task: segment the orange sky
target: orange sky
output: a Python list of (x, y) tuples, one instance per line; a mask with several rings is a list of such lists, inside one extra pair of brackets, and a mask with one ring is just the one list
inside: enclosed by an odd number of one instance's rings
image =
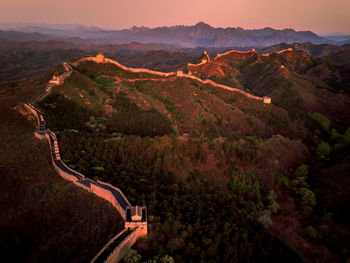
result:
[(286, 28), (293, 28), (297, 30), (311, 30), (317, 33), (341, 32), (350, 33), (350, 0), (241, 0), (177, 0), (171, 1), (163, 0), (55, 0), (0, 0), (0, 23), (9, 22), (62, 23), (68, 24), (75, 23), (120, 29), (136, 26), (147, 26), (151, 27), (177, 25), (191, 25), (203, 21), (215, 27), (241, 27), (248, 29), (270, 27), (279, 29)]

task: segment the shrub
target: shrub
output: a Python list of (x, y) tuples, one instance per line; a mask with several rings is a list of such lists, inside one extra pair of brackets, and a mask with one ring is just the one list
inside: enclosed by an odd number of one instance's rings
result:
[(104, 77), (94, 76), (93, 79), (98, 83), (102, 85), (108, 87), (112, 87), (116, 85), (113, 83), (113, 79), (112, 78), (108, 78)]
[(311, 119), (318, 123), (325, 132), (329, 132), (330, 120), (328, 119), (323, 115), (319, 113), (315, 112), (308, 114)]
[(272, 221), (271, 216), (271, 212), (268, 210), (263, 210), (263, 211), (259, 213), (258, 222), (262, 224), (265, 229), (267, 229), (271, 227), (273, 222)]
[(271, 189), (268, 196), (267, 197), (267, 198), (269, 202), (269, 206), (268, 206), (270, 211), (274, 214), (278, 212), (279, 206), (276, 200), (277, 196), (273, 189)]
[(316, 153), (319, 158), (327, 158), (329, 156), (331, 149), (328, 143), (323, 142), (319, 144), (316, 149)]
[(133, 249), (129, 249), (126, 253), (123, 258), (124, 262), (129, 263), (135, 263), (140, 261), (142, 257), (141, 256), (137, 251)]

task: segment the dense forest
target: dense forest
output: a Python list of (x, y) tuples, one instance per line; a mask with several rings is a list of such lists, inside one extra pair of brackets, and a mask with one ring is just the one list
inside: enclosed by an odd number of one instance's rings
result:
[[(85, 62), (73, 68), (73, 73), (62, 85), (56, 86), (46, 98), (36, 105), (43, 112), (48, 127), (57, 134), (62, 158), (66, 164), (89, 177), (109, 182), (120, 188), (133, 205), (147, 205), (149, 234), (134, 245), (123, 258), (124, 262), (348, 262), (350, 257), (349, 192), (350, 151), (349, 66), (345, 64), (347, 51), (332, 47), (302, 44), (297, 51), (265, 56), (255, 53), (246, 55), (235, 52), (191, 70), (194, 75), (238, 88), (255, 95), (272, 97), (272, 104), (265, 104), (191, 79), (172, 77), (163, 78), (152, 74), (126, 72), (112, 64)], [(78, 190), (75, 186), (60, 179), (53, 169), (47, 145), (33, 137), (35, 122), (28, 116), (21, 116), (21, 103), (34, 101), (44, 90), (49, 79), (63, 70), (63, 66), (56, 66), (37, 79), (17, 79), (38, 76), (53, 65), (89, 53), (95, 56), (98, 47), (80, 49), (50, 42), (41, 44), (28, 42), (21, 44), (6, 41), (1, 50), (0, 91), (0, 172), (3, 194), (0, 205), (5, 215), (0, 220), (0, 248), (6, 261), (14, 255), (17, 261), (39, 262), (44, 261), (89, 261), (106, 242), (122, 228), (121, 218), (110, 205), (94, 196)], [(114, 45), (101, 50), (125, 65), (175, 71), (188, 62), (195, 62), (196, 58), (181, 52), (149, 51), (145, 53), (130, 51), (116, 52)], [(263, 51), (269, 52), (293, 46), (282, 44)], [(203, 48), (188, 50), (197, 56)], [(319, 57), (310, 56), (304, 49), (316, 52)], [(214, 49), (208, 52), (215, 56)]]
[[(275, 106), (259, 108), (239, 96), (227, 96), (219, 91), (190, 82), (177, 81), (173, 84), (162, 84), (169, 86), (168, 93), (156, 92), (159, 84), (148, 81), (128, 81), (128, 79), (148, 77), (127, 74), (110, 66), (104, 67), (87, 63), (75, 69), (80, 75), (72, 75), (73, 80), (55, 91), (39, 104), (44, 113), (48, 126), (58, 135), (63, 159), (69, 166), (92, 178), (107, 181), (119, 187), (133, 204), (146, 205), (148, 210), (149, 233), (148, 238), (138, 241), (125, 257), (125, 262), (141, 261), (185, 262), (310, 262), (315, 255), (323, 254), (327, 259), (333, 258), (337, 261), (345, 260), (350, 252), (346, 250), (348, 218), (342, 212), (348, 205), (340, 200), (345, 194), (340, 194), (333, 199), (324, 184), (328, 179), (314, 174), (324, 174), (325, 169), (337, 169), (349, 153), (350, 128), (333, 124), (326, 116), (316, 112), (306, 113), (301, 110), (286, 114), (284, 109)], [(224, 114), (223, 107), (231, 107), (237, 104), (250, 119), (250, 124), (256, 127), (264, 123), (268, 129), (247, 135), (242, 132), (232, 131), (228, 125), (232, 120)], [(189, 124), (189, 117), (171, 92), (182, 94), (189, 84), (197, 92), (195, 102), (206, 110), (201, 114), (198, 110)], [(338, 246), (334, 246), (335, 233), (325, 231), (324, 226), (337, 228), (342, 234), (337, 237)], [(148, 101), (149, 107), (141, 107), (133, 98), (137, 95)], [(108, 115), (103, 109), (103, 101), (108, 101), (113, 111)], [(208, 102), (215, 99), (221, 108), (210, 108)], [(79, 88), (74, 79), (83, 80), (85, 85)], [(215, 136), (215, 131), (225, 122), (225, 128)], [(314, 248), (314, 252), (302, 246), (303, 241)], [(115, 84), (114, 79), (123, 78), (123, 82)], [(109, 92), (117, 87), (122, 87), (117, 93)], [(333, 181), (332, 188), (337, 187), (339, 181)], [(83, 99), (79, 98), (74, 92), (85, 95)], [(293, 226), (286, 228), (288, 219)], [(212, 116), (218, 119), (214, 122), (209, 121)], [(113, 99), (107, 100), (106, 93)]]
[[(174, 135), (158, 137), (123, 136), (119, 138), (110, 138), (106, 135), (89, 132), (79, 128), (87, 119), (83, 111), (73, 104), (68, 108), (60, 101), (60, 115), (48, 115), (48, 126), (61, 123), (62, 130), (57, 131), (62, 145), (63, 160), (72, 167), (92, 178), (97, 178), (108, 181), (122, 189), (133, 204), (146, 205), (148, 210), (150, 235), (147, 241), (140, 241), (139, 251), (144, 258), (160, 258), (165, 254), (170, 255), (177, 262), (200, 261), (219, 262), (255, 262), (260, 260), (268, 262), (278, 262), (287, 255), (291, 262), (300, 262), (300, 257), (295, 251), (278, 240), (266, 234), (258, 220), (269, 225), (271, 210), (276, 209), (272, 189), (268, 198), (264, 198), (266, 190), (261, 190), (259, 183), (252, 172), (246, 175), (234, 170), (235, 162), (227, 159), (216, 166), (230, 166), (231, 178), (229, 182), (224, 181), (224, 185), (213, 186), (203, 170), (199, 168), (209, 162), (209, 155), (214, 152), (219, 160), (234, 153), (244, 162), (256, 162), (255, 147), (262, 147), (263, 143), (247, 137), (246, 147), (252, 147), (251, 151), (245, 151), (238, 143), (235, 147), (236, 140), (232, 139), (221, 143), (215, 140), (191, 139), (181, 144)], [(179, 180), (172, 169), (191, 164), (196, 164), (183, 179)], [(281, 184), (288, 178), (280, 178)], [(228, 191), (217, 191), (222, 187)], [(140, 134), (147, 134), (147, 129)]]

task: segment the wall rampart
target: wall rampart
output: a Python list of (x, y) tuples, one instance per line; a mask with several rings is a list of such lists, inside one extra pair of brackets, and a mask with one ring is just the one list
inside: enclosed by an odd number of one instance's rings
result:
[[(262, 101), (265, 103), (271, 103), (271, 97), (270, 100), (264, 100), (263, 97), (261, 97), (255, 96), (244, 91), (239, 89), (230, 87), (225, 85), (219, 84), (209, 79), (203, 80), (199, 78), (192, 75), (187, 74), (183, 74), (182, 76), (188, 78), (196, 80), (204, 84), (209, 84), (211, 85), (219, 88), (228, 90), (233, 92), (237, 92), (249, 98), (257, 100)], [(267, 96), (266, 98), (268, 98)]]
[(45, 134), (40, 132), (37, 132), (37, 130), (34, 134), (36, 138), (41, 139), (39, 140), (46, 139)]
[(104, 60), (102, 60), (96, 57), (84, 57), (86, 58), (79, 59), (77, 62), (73, 63), (72, 64), (72, 65), (77, 66), (80, 62), (87, 61), (92, 61), (98, 63), (110, 63), (115, 65), (126, 71), (136, 73), (146, 73), (150, 74), (155, 75), (166, 77), (174, 75), (176, 75), (176, 72), (170, 72), (168, 73), (156, 71), (140, 68), (130, 68), (123, 65), (113, 60), (108, 58), (104, 58)]
[[(146, 69), (138, 68), (129, 68), (109, 58), (105, 58), (102, 60), (98, 57), (87, 57), (80, 59), (72, 65), (77, 65), (83, 61), (93, 61), (97, 63), (111, 63), (116, 65), (124, 70), (131, 72), (138, 73), (147, 73), (161, 76), (166, 77), (174, 75), (178, 77), (184, 77), (193, 79), (205, 84), (209, 84), (214, 86), (235, 92), (238, 92), (250, 98), (254, 99), (268, 103), (267, 100), (263, 100), (263, 98), (256, 96), (250, 94), (239, 89), (229, 87), (224, 85), (218, 84), (213, 81), (209, 80), (203, 80), (199, 78), (192, 75), (176, 72), (165, 73)], [(219, 54), (215, 57), (217, 58), (234, 52), (239, 53), (248, 54), (246, 53), (257, 52), (253, 49), (249, 51), (244, 51), (232, 50), (227, 52), (223, 54)], [(203, 61), (198, 64), (187, 64), (190, 65), (197, 66), (208, 62)]]
[(137, 228), (119, 245), (107, 259), (105, 262), (108, 263), (112, 263), (119, 262), (123, 257), (127, 251), (127, 250), (131, 248), (138, 238), (139, 237), (138, 234), (139, 229)]
[(74, 181), (73, 183), (80, 188), (81, 188), (86, 191), (89, 192), (91, 192), (91, 188), (88, 187), (80, 183), (78, 182), (80, 181)]
[[(127, 250), (136, 242), (138, 229), (136, 229), (126, 237), (113, 251), (113, 252), (108, 255), (104, 262), (107, 263), (112, 263), (119, 262), (123, 257)], [(99, 252), (92, 260), (91, 263), (95, 263), (103, 252), (109, 247), (111, 243), (112, 243), (120, 236), (124, 234), (129, 230), (125, 229), (110, 240)]]
[(191, 66), (200, 66), (209, 62), (205, 61), (202, 60), (201, 62), (196, 64), (189, 63), (186, 65)]
[[(110, 184), (100, 181), (96, 182), (90, 179), (85, 179), (85, 176), (67, 166), (61, 159), (57, 137), (52, 131), (47, 131), (44, 118), (40, 111), (30, 104), (24, 104), (25, 108), (34, 115), (37, 120), (39, 131), (35, 131), (35, 136), (41, 139), (45, 138), (48, 140), (51, 154), (51, 158), (54, 168), (60, 176), (66, 180), (74, 183), (75, 185), (104, 199), (111, 203), (125, 220), (127, 214), (118, 201), (116, 197), (123, 198), (119, 200), (131, 207), (130, 203), (120, 189)], [(123, 256), (126, 251), (135, 243), (138, 236), (138, 227), (136, 227), (112, 252), (108, 252), (107, 258), (105, 262), (118, 262)], [(144, 226), (141, 228), (146, 229), (141, 232), (147, 234), (147, 222), (143, 222)], [(131, 231), (127, 229), (117, 235), (116, 238), (126, 231)], [(71, 69), (69, 65), (68, 66), (64, 65), (66, 70)], [(113, 241), (113, 238), (105, 247)], [(46, 91), (48, 92), (49, 84)]]
[(275, 53), (280, 54), (286, 52), (291, 52), (292, 50), (292, 48), (286, 48), (288, 49), (281, 50)]
[(38, 125), (39, 128), (40, 126), (40, 121), (37, 115), (37, 112), (31, 107), (26, 103), (24, 103), (25, 108), (31, 112), (33, 114), (37, 121)]
[(253, 49), (248, 51), (244, 51), (234, 50), (228, 51), (222, 54), (217, 54), (217, 56), (213, 59), (216, 59), (223, 56), (233, 53), (247, 54), (250, 53), (256, 53), (255, 49)]
[[(118, 245), (109, 255), (104, 262), (107, 263), (112, 263), (119, 262), (127, 251), (136, 241), (138, 237), (138, 229), (136, 229), (124, 239), (123, 242)], [(129, 230), (124, 230), (108, 242), (108, 243), (95, 257), (91, 262), (91, 263), (95, 263), (97, 259), (113, 241), (123, 234)]]
[(53, 161), (55, 160), (52, 160), (55, 170), (57, 171), (60, 176), (66, 180), (70, 181), (71, 182), (75, 182), (79, 180), (80, 179), (75, 176), (68, 173), (67, 173), (57, 166), (55, 162)]
[(105, 185), (114, 189), (120, 193), (121, 195), (125, 200), (129, 207), (130, 206), (131, 206), (130, 202), (128, 200), (120, 189), (108, 183), (100, 181), (101, 180), (97, 180), (98, 183), (104, 185)]
[(90, 189), (91, 187), (91, 192), (103, 199), (104, 199), (112, 204), (118, 211), (124, 220), (125, 220), (126, 216), (125, 210), (121, 207), (119, 203), (115, 197), (112, 192), (100, 186), (95, 184), (91, 184)]

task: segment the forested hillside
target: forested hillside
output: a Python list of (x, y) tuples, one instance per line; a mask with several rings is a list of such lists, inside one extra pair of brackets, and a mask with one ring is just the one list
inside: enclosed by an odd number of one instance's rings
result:
[[(343, 262), (349, 255), (346, 245), (349, 240), (348, 218), (341, 211), (349, 206), (345, 194), (350, 185), (346, 175), (349, 152), (350, 133), (347, 108), (349, 103), (345, 79), (337, 67), (321, 60), (299, 52), (290, 52), (262, 58), (258, 55), (228, 55), (192, 70), (193, 74), (246, 90), (252, 93), (272, 96), (272, 104), (267, 104), (247, 98), (239, 94), (205, 85), (193, 80), (172, 76), (164, 78), (151, 74), (127, 72), (112, 64), (98, 64), (94, 62), (82, 62), (74, 68), (73, 74), (38, 105), (43, 111), (48, 125), (59, 137), (63, 160), (73, 168), (91, 177), (108, 181), (122, 189), (132, 203), (148, 206), (149, 237), (137, 243), (135, 248), (144, 260), (161, 258), (165, 255), (173, 257), (176, 262), (200, 261), (241, 262), (279, 262), (289, 260), (293, 262)], [(326, 187), (332, 175), (331, 189), (341, 188), (337, 195)], [(317, 75), (316, 69), (330, 71), (328, 77)]]

